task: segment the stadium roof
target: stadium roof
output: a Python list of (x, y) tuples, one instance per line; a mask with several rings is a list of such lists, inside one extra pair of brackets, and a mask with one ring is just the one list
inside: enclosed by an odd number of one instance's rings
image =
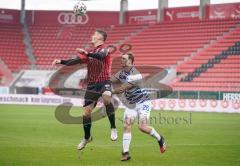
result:
[[(73, 6), (76, 2), (78, 0), (25, 0), (26, 2), (26, 9), (29, 10), (35, 9), (36, 10), (72, 10)], [(93, 11), (119, 11), (120, 7), (120, 0), (82, 0), (87, 6), (88, 10)], [(157, 8), (158, 0), (128, 0), (129, 4), (129, 10), (153, 9)], [(194, 6), (198, 6), (200, 0), (169, 0), (169, 7)], [(20, 9), (21, 5), (21, 0), (0, 0), (0, 8), (15, 9)], [(240, 2), (240, 0), (210, 0), (212, 4), (223, 3), (227, 3)]]

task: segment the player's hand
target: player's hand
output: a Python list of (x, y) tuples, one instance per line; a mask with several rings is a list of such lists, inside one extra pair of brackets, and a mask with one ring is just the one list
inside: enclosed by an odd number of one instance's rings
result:
[(78, 53), (87, 55), (89, 53), (87, 51), (81, 48), (77, 48), (76, 50)]
[(60, 64), (61, 62), (62, 61), (58, 59), (54, 59), (54, 61), (52, 63), (53, 66), (57, 64)]

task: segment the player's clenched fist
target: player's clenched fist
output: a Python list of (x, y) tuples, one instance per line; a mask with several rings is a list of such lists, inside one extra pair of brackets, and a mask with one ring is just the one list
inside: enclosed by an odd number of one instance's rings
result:
[(61, 62), (62, 61), (58, 59), (54, 59), (54, 62), (53, 60), (52, 65), (60, 64)]

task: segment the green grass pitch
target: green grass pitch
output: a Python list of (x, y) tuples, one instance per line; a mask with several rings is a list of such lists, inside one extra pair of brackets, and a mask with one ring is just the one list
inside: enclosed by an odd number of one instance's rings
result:
[[(116, 165), (132, 166), (147, 165), (152, 166), (156, 165), (161, 166), (232, 166), (240, 165), (240, 114), (210, 113), (169, 112), (159, 111), (152, 111), (152, 125), (158, 131), (164, 135), (168, 146), (166, 153), (160, 155), (157, 142), (151, 137), (140, 132), (135, 124), (133, 130), (133, 137), (130, 151), (132, 158), (129, 162), (120, 162), (120, 155), (122, 147), (122, 125), (121, 118), (123, 114), (123, 110), (117, 110), (117, 124), (119, 137), (116, 142), (110, 141), (110, 137), (109, 122), (106, 118), (93, 123), (92, 129), (92, 133), (94, 140), (81, 152), (76, 151), (76, 147), (83, 135), (82, 125), (70, 125), (62, 124), (55, 119), (54, 115), (55, 107), (45, 106), (0, 105), (0, 166), (14, 165), (21, 166), (34, 165), (32, 166), (45, 165), (69, 166), (76, 165), (92, 165), (101, 166)], [(74, 115), (81, 114), (81, 108), (75, 108), (70, 112)]]

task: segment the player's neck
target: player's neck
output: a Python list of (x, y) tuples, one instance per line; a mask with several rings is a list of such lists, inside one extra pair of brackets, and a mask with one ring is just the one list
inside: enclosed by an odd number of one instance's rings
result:
[(94, 47), (97, 47), (105, 43), (101, 41), (99, 42), (93, 43)]
[(134, 66), (126, 66), (125, 68), (124, 66), (124, 71), (129, 72), (132, 68)]

